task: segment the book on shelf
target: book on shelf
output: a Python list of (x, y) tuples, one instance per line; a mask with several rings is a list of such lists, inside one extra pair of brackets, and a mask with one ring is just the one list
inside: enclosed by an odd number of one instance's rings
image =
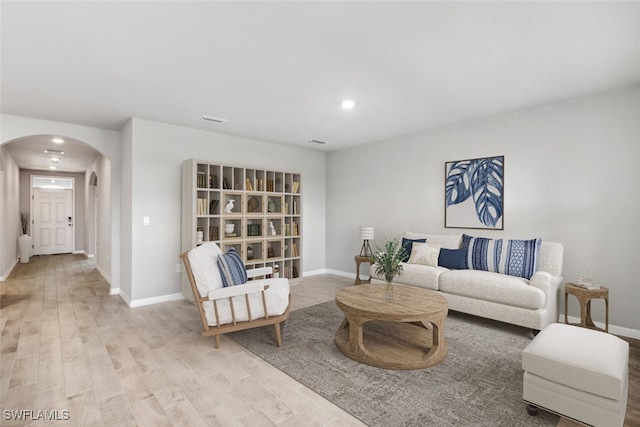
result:
[(209, 176), (209, 188), (218, 188), (218, 186), (217, 175), (211, 174)]
[(198, 198), (197, 200), (197, 204), (196, 209), (197, 215), (208, 215), (209, 210), (208, 203), (206, 198)]
[(253, 187), (250, 178), (246, 178), (246, 191), (253, 191)]
[(223, 189), (231, 189), (231, 186), (229, 181), (227, 177), (223, 177)]
[(298, 236), (298, 226), (297, 222), (293, 221), (292, 224), (292, 235), (294, 236)]
[(283, 213), (285, 214), (289, 214), (289, 204), (288, 202), (284, 202), (283, 205)]
[(298, 205), (297, 201), (294, 200), (293, 203), (293, 215), (297, 215), (298, 213)]
[(204, 172), (198, 171), (197, 174), (197, 187), (200, 188), (206, 188), (206, 173)]
[(293, 242), (292, 245), (292, 253), (293, 257), (299, 257), (298, 247), (296, 242)]
[(263, 180), (258, 178), (256, 178), (255, 183), (256, 191), (263, 191)]
[(300, 184), (301, 183), (297, 181), (293, 181), (292, 184), (292, 192), (294, 193), (298, 193)]
[(275, 187), (274, 186), (274, 180), (270, 179), (268, 179), (266, 184), (266, 191), (269, 192), (273, 192)]
[(216, 226), (210, 226), (209, 229), (209, 240), (212, 241), (218, 240), (219, 236), (218, 231), (218, 227)]
[(291, 224), (286, 223), (285, 226), (285, 236), (290, 236), (291, 234)]
[(213, 215), (215, 214), (215, 210), (219, 202), (217, 199), (212, 199), (209, 204), (209, 215)]

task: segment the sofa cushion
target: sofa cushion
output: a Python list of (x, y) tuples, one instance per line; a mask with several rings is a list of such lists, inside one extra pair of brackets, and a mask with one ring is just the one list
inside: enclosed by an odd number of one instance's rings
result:
[(467, 248), (455, 249), (450, 249), (442, 248), (439, 253), (438, 265), (450, 269), (467, 269)]
[(443, 248), (452, 249), (459, 249), (461, 242), (462, 234), (441, 235), (433, 234), (424, 234), (407, 231), (404, 234), (404, 238), (411, 239), (426, 239), (427, 243), (439, 245)]
[[(438, 290), (439, 282), (439, 276), (449, 270), (442, 267), (436, 267), (417, 264), (402, 263), (403, 269), (401, 274), (394, 279), (394, 283), (410, 285), (431, 290)], [(370, 265), (370, 274), (373, 279), (384, 280), (385, 277), (375, 274), (375, 264)]]
[(438, 266), (438, 261), (440, 249), (440, 245), (433, 245), (426, 243), (414, 243), (412, 249), (411, 254), (407, 263), (412, 264), (418, 264), (432, 266)]
[(545, 306), (545, 293), (540, 289), (530, 286), (527, 279), (492, 272), (473, 270), (449, 270), (439, 276), (439, 285), (440, 291), (457, 295), (530, 309), (538, 309)]
[(409, 259), (413, 249), (413, 244), (416, 243), (426, 243), (426, 238), (421, 238), (413, 239), (403, 238), (402, 241), (401, 246), (405, 251), (405, 253), (401, 261), (406, 263)]
[[(284, 278), (273, 278), (260, 280), (270, 286), (265, 292), (265, 296), (267, 312), (268, 316), (277, 316), (283, 314), (286, 310), (289, 304), (289, 295), (290, 291), (288, 279)], [(261, 292), (251, 293), (248, 297), (249, 301), (251, 318), (256, 319), (265, 318), (265, 312)], [(236, 321), (249, 321), (249, 315), (245, 296), (236, 296), (231, 298), (233, 302), (233, 311), (236, 317)], [(233, 318), (229, 298), (224, 298), (217, 301), (218, 310), (218, 314), (220, 321), (220, 325), (231, 323)], [(204, 310), (208, 325), (213, 326), (217, 326), (215, 311), (212, 301), (204, 301), (202, 304)]]
[(511, 240), (495, 239), (469, 236), (465, 234), (462, 238), (462, 246), (468, 248), (467, 259), (468, 268), (487, 271), (496, 272), (528, 279), (537, 271), (541, 240), (539, 239), (523, 240), (509, 239)]

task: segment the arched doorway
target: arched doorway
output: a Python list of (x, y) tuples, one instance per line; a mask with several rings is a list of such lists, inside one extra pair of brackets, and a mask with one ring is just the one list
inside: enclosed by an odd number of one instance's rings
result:
[[(96, 267), (111, 284), (112, 265), (111, 252), (111, 195), (110, 184), (102, 191), (98, 191), (98, 183), (111, 182), (111, 160), (87, 142), (64, 135), (56, 134), (37, 134), (17, 137), (6, 141), (0, 141), (0, 169), (3, 169), (0, 181), (0, 195), (5, 202), (0, 217), (0, 239), (3, 243), (0, 253), (0, 280), (6, 278), (13, 268), (17, 254), (15, 247), (18, 235), (15, 218), (22, 212), (31, 212), (30, 182), (33, 175), (52, 177), (64, 175), (72, 175), (76, 177), (77, 189), (74, 203), (76, 207), (72, 216), (75, 229), (74, 240), (74, 253), (83, 253), (88, 257), (96, 257)], [(44, 151), (52, 148), (57, 159), (54, 163), (49, 155)], [(63, 139), (62, 145), (56, 145), (54, 138)], [(48, 166), (57, 166), (56, 170)], [(100, 252), (104, 258), (99, 259)], [(101, 251), (100, 242), (104, 245)]]

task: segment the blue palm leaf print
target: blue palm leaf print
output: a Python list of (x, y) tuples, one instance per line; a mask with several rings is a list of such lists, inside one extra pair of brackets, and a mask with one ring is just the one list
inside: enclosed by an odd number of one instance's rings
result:
[(466, 201), (471, 194), (468, 172), (469, 167), (472, 165), (472, 161), (468, 160), (453, 162), (447, 176), (446, 183), (446, 202), (447, 206), (454, 205)]
[(487, 226), (494, 227), (502, 216), (503, 212), (502, 196), (503, 192), (503, 184), (504, 156), (453, 162), (447, 174), (446, 185), (446, 205), (451, 206), (463, 202), (470, 197), (473, 199), (477, 216), (480, 222)]

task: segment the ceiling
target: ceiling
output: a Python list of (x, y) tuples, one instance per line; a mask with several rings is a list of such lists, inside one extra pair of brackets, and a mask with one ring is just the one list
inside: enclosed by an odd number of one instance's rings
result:
[[(1, 109), (3, 113), (119, 130), (130, 116), (262, 140), (328, 151), (418, 132), (455, 123), (640, 84), (640, 2), (398, 2), (268, 2), (174, 1), (140, 2), (1, 2)], [(202, 114), (229, 119), (222, 125), (197, 120)], [(355, 107), (347, 112), (340, 107), (343, 99), (355, 100)], [(327, 141), (325, 145), (309, 144), (312, 139)]]

